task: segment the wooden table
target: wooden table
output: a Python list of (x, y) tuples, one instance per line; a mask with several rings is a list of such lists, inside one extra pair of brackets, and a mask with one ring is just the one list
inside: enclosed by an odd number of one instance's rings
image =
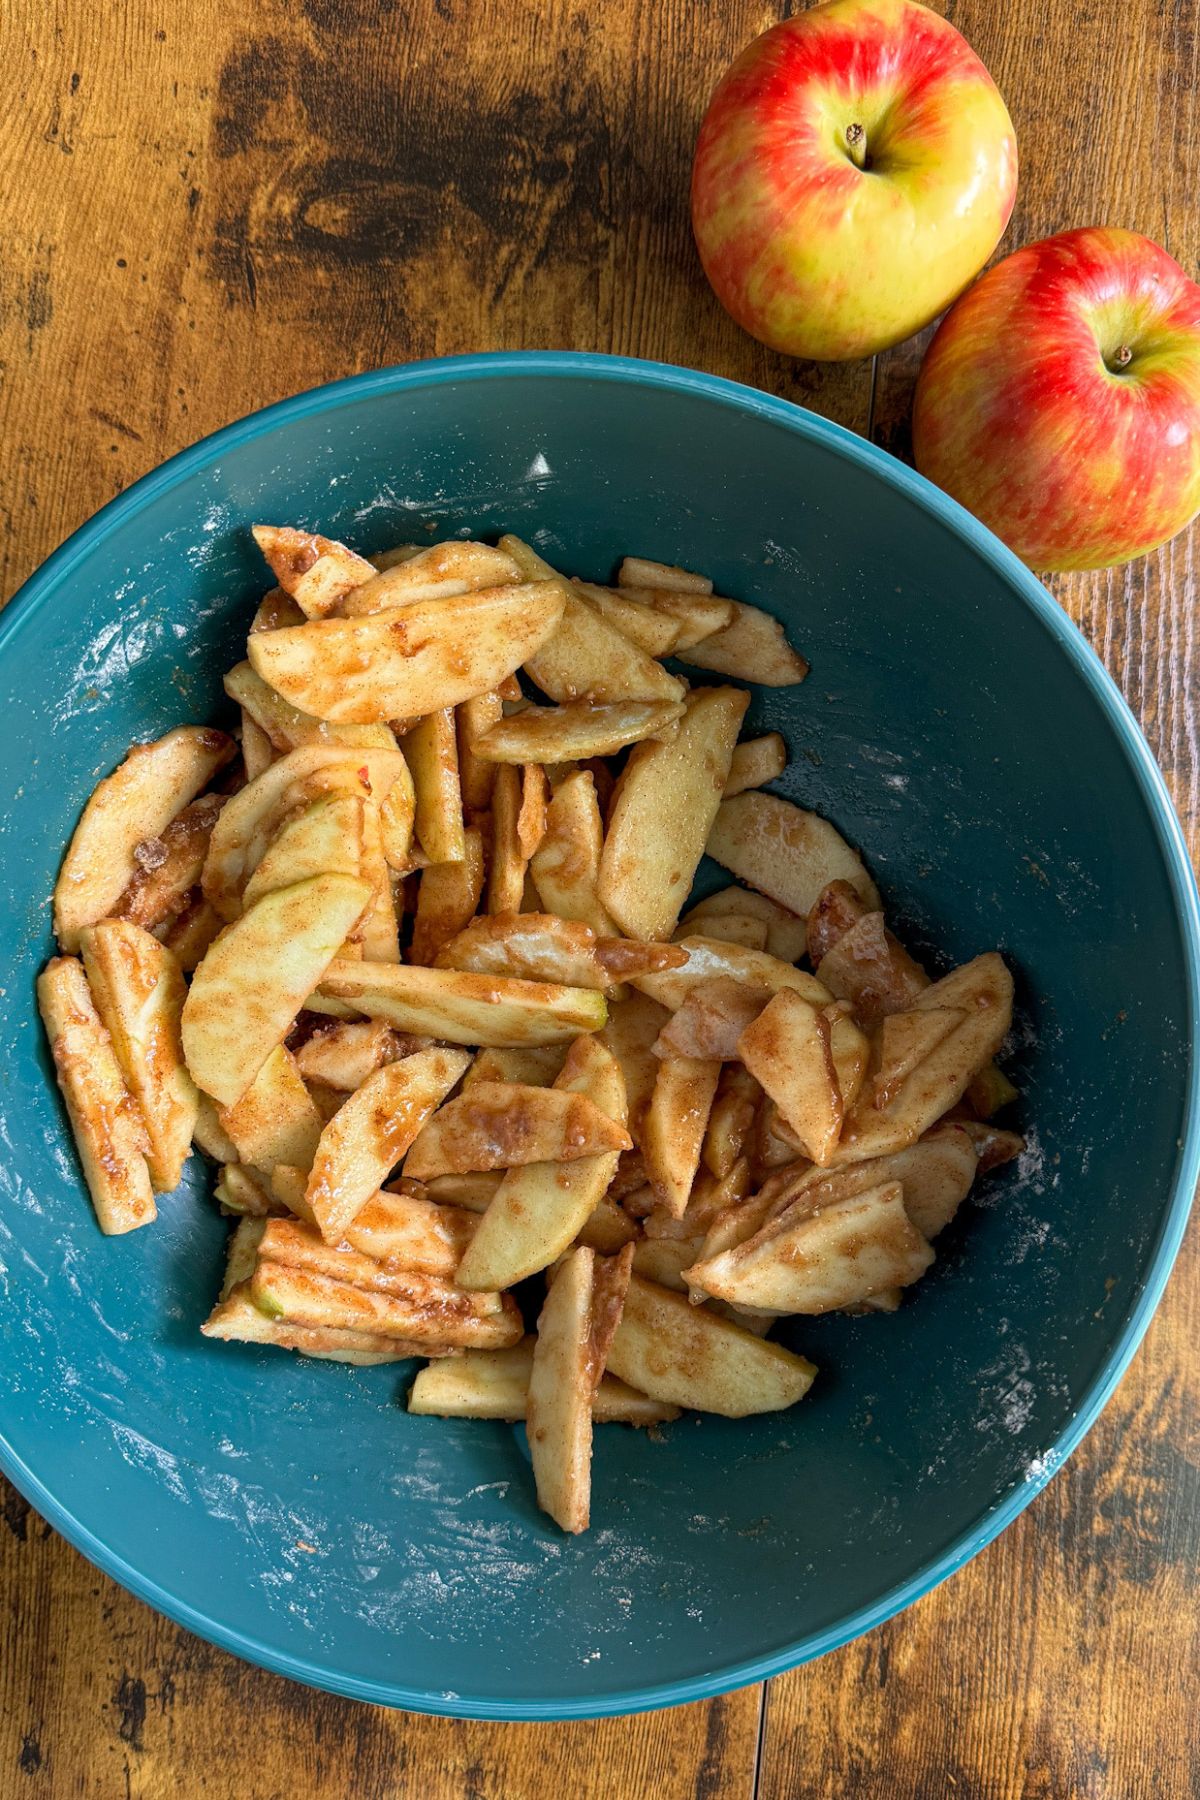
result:
[[(129, 481), (205, 432), (297, 389), (380, 364), (479, 348), (570, 346), (688, 363), (804, 402), (901, 451), (917, 346), (842, 369), (789, 364), (739, 334), (706, 291), (690, 242), (686, 198), (690, 150), (706, 94), (737, 49), (793, 6), (783, 0), (141, 0), (12, 0), (0, 74), (1, 592), (9, 594), (61, 539)], [(1200, 1339), (1200, 1261), (1194, 1233), (1143, 1349), (1105, 1416), (1067, 1468), (1009, 1531), (966, 1570), (896, 1621), (812, 1667), (707, 1704), (605, 1724), (503, 1726), (435, 1721), (338, 1701), (256, 1671), (163, 1621), (98, 1574), (8, 1490), (0, 1539), (9, 1627), (0, 1672), (0, 1795), (168, 1796), (534, 1800), (557, 1795), (860, 1800), (1178, 1800), (1197, 1789), (1196, 1671), (1200, 1663), (1200, 1487), (1194, 1347)], [(1105, 221), (1144, 229), (1197, 272), (1199, 0), (959, 0), (948, 9), (994, 71), (1017, 123), (1024, 170), (1009, 246), (1070, 225)], [(1186, 536), (1134, 568), (1054, 584), (1139, 711), (1195, 845), (1200, 825), (1194, 537)]]

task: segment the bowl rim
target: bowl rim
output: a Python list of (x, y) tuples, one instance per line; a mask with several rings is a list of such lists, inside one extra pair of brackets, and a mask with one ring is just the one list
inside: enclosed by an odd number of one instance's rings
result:
[(0, 1432), (0, 1470), (70, 1544), (137, 1598), (209, 1642), (271, 1671), (340, 1696), (434, 1715), (517, 1721), (600, 1718), (654, 1710), (709, 1698), (774, 1677), (852, 1641), (923, 1597), (983, 1549), (1029, 1505), (1090, 1429), (1121, 1380), (1156, 1309), (1180, 1246), (1200, 1171), (1200, 897), (1185, 840), (1161, 771), (1127, 702), (1095, 651), (1048, 591), (996, 536), (931, 482), (855, 432), (793, 403), (721, 377), (661, 362), (574, 351), (499, 351), (395, 365), (327, 383), (247, 414), (179, 452), (129, 486), (70, 535), (26, 580), (0, 615), (0, 654), (63, 579), (132, 514), (231, 451), (303, 418), (398, 390), (465, 381), (514, 378), (594, 379), (689, 394), (778, 424), (864, 469), (922, 507), (1002, 576), (1056, 641), (1098, 702), (1128, 760), (1163, 854), (1187, 963), (1188, 1079), (1176, 1176), (1142, 1284), (1120, 1331), (1073, 1415), (1025, 1476), (913, 1576), (889, 1588), (877, 1601), (772, 1652), (678, 1680), (564, 1700), (508, 1699), (427, 1691), (384, 1680), (364, 1679), (276, 1649), (189, 1606), (113, 1552), (52, 1493)]

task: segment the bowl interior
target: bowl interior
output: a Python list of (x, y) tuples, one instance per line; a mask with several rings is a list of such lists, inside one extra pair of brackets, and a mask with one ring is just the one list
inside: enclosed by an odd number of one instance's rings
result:
[[(622, 1710), (711, 1690), (826, 1647), (954, 1566), (1049, 1473), (1058, 1443), (1134, 1331), (1146, 1290), (1163, 1276), (1190, 1096), (1189, 1011), (1194, 980), (1178, 885), (1135, 753), (1063, 636), (1022, 597), (1015, 567), (830, 427), (725, 387), (628, 366), (510, 360), (379, 377), (291, 405), (167, 468), (60, 554), (4, 629), (2, 870), (8, 987), (0, 1029), (1, 1425), (9, 1469), (75, 1541), (157, 1605), (247, 1654), (346, 1692), (438, 1710), (527, 1714)], [(604, 580), (627, 549), (701, 568), (725, 591), (774, 610), (814, 666), (801, 689), (755, 693), (749, 725), (783, 731), (793, 758), (778, 791), (829, 816), (863, 849), (904, 935), (941, 965), (999, 946), (1017, 971), (1020, 1015), (1012, 1061), (1029, 1152), (986, 1184), (940, 1244), (937, 1268), (894, 1317), (792, 1322), (781, 1334), (823, 1367), (811, 1397), (791, 1413), (738, 1422), (687, 1417), (652, 1439), (613, 1426), (597, 1431), (591, 1534), (568, 1541), (535, 1510), (521, 1429), (406, 1417), (407, 1367), (356, 1371), (198, 1337), (219, 1282), (226, 1228), (209, 1203), (199, 1162), (152, 1229), (104, 1242), (84, 1197), (33, 1009), (33, 976), (50, 949), (48, 894), (81, 801), (133, 740), (212, 716), (265, 576), (246, 527), (259, 518), (315, 527), (370, 550), (404, 539), (517, 530), (569, 571)]]

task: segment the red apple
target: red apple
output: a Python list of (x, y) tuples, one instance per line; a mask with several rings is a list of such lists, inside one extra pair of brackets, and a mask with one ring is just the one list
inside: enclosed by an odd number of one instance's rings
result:
[(774, 349), (820, 361), (866, 357), (900, 341), (929, 324), (979, 272), (1005, 231), (1018, 180), (1016, 142), (1005, 104), (981, 61), (951, 24), (912, 0), (831, 0), (773, 27), (748, 47), (717, 87), (701, 127), (693, 172), (691, 216), (702, 263), (719, 300), (744, 329)]
[(1200, 289), (1162, 248), (1128, 229), (1090, 228), (1065, 232), (1012, 253), (978, 281), (943, 320), (920, 369), (912, 421), (917, 468), (973, 512), (1035, 570), (1050, 571), (1106, 567), (1145, 553), (1177, 534), (1200, 509)]

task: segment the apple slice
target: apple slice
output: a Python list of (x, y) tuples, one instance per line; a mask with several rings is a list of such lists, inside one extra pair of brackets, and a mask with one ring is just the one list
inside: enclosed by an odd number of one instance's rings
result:
[(185, 726), (175, 729), (154, 743), (133, 745), (121, 767), (99, 783), (84, 808), (62, 863), (54, 893), (54, 927), (63, 951), (78, 951), (80, 930), (113, 913), (138, 870), (137, 846), (156, 838), (232, 757), (236, 746), (225, 733), (208, 727)]
[(571, 584), (605, 621), (613, 626), (651, 657), (660, 659), (671, 654), (682, 635), (682, 623), (657, 610), (643, 600), (617, 589), (582, 581), (575, 578)]
[(757, 1109), (762, 1097), (761, 1087), (750, 1073), (738, 1064), (732, 1064), (723, 1070), (706, 1129), (702, 1155), (703, 1166), (718, 1180), (723, 1179), (741, 1158), (752, 1136)]
[(360, 616), (419, 601), (453, 599), (468, 592), (520, 582), (521, 573), (515, 561), (502, 550), (479, 542), (451, 540), (406, 554), (402, 559), (380, 568), (380, 572), (345, 598), (341, 609), (345, 616)]
[(250, 1297), (248, 1285), (242, 1285), (218, 1302), (200, 1330), (207, 1338), (271, 1346), (297, 1351), (312, 1358), (366, 1367), (411, 1360), (414, 1356), (453, 1355), (451, 1350), (439, 1351), (426, 1344), (388, 1337), (373, 1332), (293, 1325), (265, 1314)]
[[(525, 1420), (534, 1342), (532, 1335), (510, 1349), (495, 1351), (464, 1351), (460, 1356), (435, 1362), (418, 1373), (409, 1395), (408, 1412), (445, 1417), (489, 1419), (513, 1422)], [(648, 1398), (606, 1372), (592, 1396), (593, 1423), (617, 1422), (635, 1425), (649, 1425), (677, 1419), (680, 1409)]]
[(676, 941), (676, 947), (685, 951), (687, 960), (679, 967), (633, 978), (638, 989), (671, 1010), (678, 1010), (694, 987), (724, 977), (748, 986), (759, 986), (771, 994), (791, 989), (818, 1007), (828, 1005), (832, 997), (819, 980), (772, 955), (701, 935), (690, 935)]
[(683, 660), (692, 647), (730, 623), (733, 615), (733, 603), (716, 595), (681, 591), (660, 587), (627, 586), (619, 590), (622, 594), (656, 609), (677, 627), (677, 635), (672, 654)]
[(124, 918), (146, 930), (167, 929), (186, 912), (191, 902), (193, 889), (200, 880), (211, 834), (226, 797), (207, 793), (184, 808), (157, 836), (141, 840), (134, 848), (135, 873), (112, 910), (114, 916)]
[(240, 1163), (232, 1163), (221, 1168), (212, 1193), (223, 1211), (244, 1217), (263, 1218), (281, 1209), (265, 1177)]
[(551, 1086), (562, 1071), (568, 1051), (566, 1044), (515, 1048), (485, 1048), (477, 1053), (463, 1082), (464, 1089), (485, 1081), (502, 1081), (531, 1086)]
[(413, 964), (429, 965), (435, 962), (439, 952), (473, 917), (482, 896), (484, 881), (484, 859), (482, 838), (478, 828), (468, 828), (464, 834), (464, 856), (461, 862), (431, 865), (421, 871), (417, 892), (417, 905), (409, 957)]
[(637, 556), (625, 556), (618, 569), (617, 582), (621, 589), (649, 589), (699, 595), (712, 594), (713, 580), (681, 567)]
[(875, 910), (860, 917), (816, 963), (819, 977), (836, 997), (851, 1003), (864, 1026), (870, 1031), (882, 1017), (905, 1011), (929, 985), (929, 978), (886, 928), (883, 913)]
[(487, 892), (487, 910), (489, 914), (514, 914), (521, 910), (525, 893), (528, 858), (520, 841), (519, 829), (523, 795), (521, 770), (511, 765), (498, 765), (492, 795), (490, 858)]
[(180, 1021), (186, 990), (181, 972), (171, 952), (148, 932), (124, 920), (106, 919), (80, 933), (85, 971), (98, 1013), (109, 1034), (124, 1080), (145, 1121), (149, 1145), (146, 1158), (155, 1191), (172, 1192), (178, 1185), (190, 1150), (199, 1105), (196, 1087), (184, 1063), (180, 1037)]
[(306, 998), (312, 993), (372, 898), (370, 886), (357, 878), (327, 874), (266, 895), (216, 939), (196, 971), (182, 1014), (182, 1039), (187, 1066), (197, 1084), (223, 1107), (240, 1099), (276, 1045), (283, 1040)]
[(436, 600), (416, 602), (362, 618), (325, 619), (275, 632), (257, 632), (248, 641), (249, 660), (265, 682), (300, 709), (332, 722), (368, 723), (420, 717), (488, 690), (531, 657), (556, 629), (563, 615), (563, 593), (553, 584), (534, 582), (464, 593), (451, 608)]
[(402, 1269), (458, 1280), (456, 1270), (480, 1222), (476, 1214), (464, 1208), (441, 1204), (413, 1195), (383, 1190), (371, 1196), (346, 1228), (345, 1239), (352, 1248), (377, 1261)]
[(269, 1173), (280, 1163), (305, 1170), (311, 1165), (322, 1131), (322, 1121), (292, 1056), (281, 1043), (270, 1054), (247, 1089), (234, 1105), (219, 1110), (220, 1125), (237, 1148), (239, 1160)]
[(429, 1118), (465, 1072), (470, 1058), (460, 1050), (430, 1049), (379, 1068), (335, 1113), (320, 1135), (306, 1191), (306, 1201), (326, 1241), (339, 1243), (353, 1219), (408, 1151)]
[(520, 564), (525, 580), (556, 596), (562, 605), (553, 632), (531, 653), (521, 658), (529, 676), (551, 699), (562, 704), (579, 700), (610, 702), (640, 699), (679, 702), (684, 697), (684, 685), (589, 605), (578, 589), (517, 538), (506, 536), (499, 543)]
[(515, 1047), (563, 1042), (603, 1026), (608, 1013), (604, 996), (596, 991), (450, 970), (359, 963), (343, 958), (329, 967), (321, 992), (338, 1001), (348, 1001), (361, 1013), (385, 1020), (399, 1029), (471, 1046)]
[(765, 948), (773, 956), (786, 963), (798, 963), (808, 949), (806, 922), (764, 895), (744, 887), (730, 886), (705, 897), (681, 920), (681, 927), (694, 934), (722, 937), (724, 933), (715, 929), (717, 921), (732, 916), (748, 915), (762, 922), (766, 930)]
[(254, 538), (280, 585), (308, 618), (322, 618), (332, 611), (352, 591), (376, 576), (375, 566), (357, 555), (340, 542), (292, 528), (258, 525), (251, 528)]
[(362, 860), (364, 801), (355, 794), (330, 794), (313, 801), (298, 816), (283, 825), (247, 883), (242, 896), (243, 907), (248, 910), (262, 895), (320, 874), (360, 875)]
[[(574, 1241), (605, 1194), (616, 1172), (619, 1152), (612, 1150), (573, 1161), (547, 1160), (508, 1169), (492, 1199), (458, 1271), (458, 1281), (466, 1288), (506, 1289), (549, 1265)], [(597, 1038), (581, 1037), (575, 1041), (555, 1082), (555, 1091), (583, 1096), (622, 1129), (627, 1121), (625, 1087), (620, 1067), (612, 1053)]]
[(428, 714), (406, 733), (403, 747), (413, 780), (416, 801), (415, 826), (420, 847), (431, 864), (463, 861), (465, 856), (463, 805), (459, 776), (457, 735), (453, 708), (445, 707)]
[(418, 1181), (434, 1175), (508, 1169), (531, 1163), (554, 1162), (568, 1163), (632, 1147), (627, 1131), (584, 1095), (564, 1087), (538, 1088), (498, 1082), (478, 1084), (442, 1107), (422, 1130), (406, 1159), (405, 1175)]
[(587, 1529), (589, 1523), (593, 1372), (589, 1351), (589, 1324), (593, 1290), (594, 1251), (580, 1246), (566, 1257), (547, 1293), (540, 1315), (529, 1380), (526, 1425), (539, 1505), (567, 1532), (577, 1533)]
[(836, 1001), (821, 1010), (829, 1026), (830, 1054), (842, 1103), (843, 1116), (853, 1107), (864, 1084), (870, 1062), (871, 1050), (869, 1039), (856, 1023), (846, 1003)]
[(667, 939), (674, 929), (712, 828), (749, 695), (736, 688), (698, 690), (687, 697), (686, 710), (670, 741), (647, 741), (635, 746), (617, 784), (607, 827), (597, 886), (602, 903), (628, 935), (645, 939)]
[(801, 683), (809, 673), (809, 664), (788, 642), (781, 622), (760, 609), (738, 602), (731, 602), (732, 617), (721, 627), (685, 652), (682, 646), (676, 652), (681, 659), (697, 667), (762, 686), (781, 687)]
[(719, 976), (691, 987), (682, 1004), (664, 1026), (654, 1046), (654, 1054), (660, 1058), (714, 1058), (720, 1062), (737, 1059), (739, 1041), (743, 1032), (763, 1011), (771, 997), (769, 988), (745, 984), (726, 976)]
[(589, 924), (598, 936), (616, 935), (616, 925), (598, 897), (597, 888), (603, 843), (603, 824), (592, 771), (580, 769), (558, 784), (547, 807), (546, 830), (540, 845), (530, 858), (530, 872), (543, 906), (564, 919), (577, 919)]
[(349, 748), (394, 750), (397, 746), (394, 732), (384, 724), (334, 724), (300, 711), (264, 682), (247, 660), (235, 666), (224, 678), (225, 691), (265, 736), (274, 752), (282, 754), (313, 744), (338, 745)]
[(521, 767), (521, 799), (516, 824), (517, 843), (526, 862), (538, 849), (545, 834), (548, 808), (549, 785), (545, 769), (537, 762), (526, 762)]
[(1012, 1022), (1013, 981), (1000, 955), (991, 952), (972, 961), (923, 991), (912, 1004), (916, 1010), (962, 1010), (967, 1017), (949, 1032), (900, 1084), (881, 1109), (869, 1093), (862, 1094), (847, 1119), (842, 1141), (836, 1153), (839, 1161), (854, 1162), (900, 1150), (915, 1142), (962, 1098), (971, 1080), (991, 1062), (1003, 1043)]
[[(295, 1263), (286, 1264), (262, 1258), (257, 1265), (250, 1287), (251, 1299), (268, 1316), (294, 1325), (365, 1331), (416, 1345), (501, 1348), (519, 1341), (523, 1330), (521, 1314), (510, 1295), (470, 1294), (439, 1278), (410, 1271), (381, 1270), (371, 1263), (373, 1287), (362, 1286)], [(355, 1274), (370, 1260), (351, 1252), (330, 1251), (314, 1232), (311, 1239), (330, 1257), (352, 1257)], [(409, 1354), (427, 1354), (423, 1348)]]
[(610, 1370), (620, 1378), (658, 1401), (734, 1417), (779, 1410), (795, 1404), (806, 1394), (817, 1372), (812, 1363), (774, 1343), (760, 1339), (737, 1324), (639, 1276), (633, 1274), (608, 1360)]
[(507, 912), (471, 920), (439, 953), (435, 966), (485, 974), (495, 973), (529, 981), (548, 982), (603, 991), (613, 985), (607, 970), (597, 954), (595, 935), (585, 923), (561, 919), (552, 914)]
[(653, 1046), (669, 1017), (666, 1009), (648, 996), (634, 992), (612, 1004), (601, 1038), (620, 1065), (625, 1088), (628, 1127), (636, 1144), (641, 1147), (645, 1117), (659, 1072), (659, 1061), (653, 1053)]
[(376, 1070), (423, 1045), (404, 1039), (382, 1021), (331, 1021), (323, 1023), (296, 1050), (297, 1065), (303, 1078), (348, 1093), (353, 1092)]
[(146, 1156), (148, 1141), (145, 1124), (127, 1089), (110, 1038), (98, 1015), (81, 963), (74, 957), (53, 958), (37, 979), (37, 997), (60, 1087), (100, 1229), (107, 1235), (117, 1235), (147, 1224), (157, 1216)]
[(490, 807), (495, 774), (494, 764), (481, 760), (474, 746), (489, 728), (504, 716), (502, 696), (496, 688), (460, 703), (456, 710), (460, 784), (465, 815), (472, 817)]
[(780, 733), (772, 732), (760, 737), (743, 741), (736, 746), (732, 757), (730, 772), (723, 791), (723, 799), (729, 799), (742, 792), (764, 786), (782, 775), (787, 767), (787, 748)]
[(614, 755), (629, 745), (658, 735), (684, 714), (683, 701), (628, 700), (604, 704), (584, 700), (557, 707), (531, 707), (500, 720), (476, 740), (476, 752), (481, 758), (497, 762), (551, 764), (585, 760), (592, 757)]
[(686, 1275), (694, 1291), (752, 1308), (779, 1314), (817, 1314), (859, 1306), (879, 1292), (913, 1283), (932, 1265), (934, 1252), (906, 1214), (901, 1183), (892, 1180), (806, 1213), (794, 1206), (783, 1219), (720, 1256), (694, 1266)]
[(246, 882), (286, 817), (298, 803), (307, 803), (317, 797), (317, 783), (334, 792), (351, 792), (382, 804), (396, 783), (411, 793), (411, 778), (404, 757), (398, 749), (351, 749), (343, 745), (311, 744), (288, 753), (227, 800), (213, 828), (203, 874), (204, 896), (230, 922), (241, 912), (241, 898)]
[(877, 1066), (874, 1081), (874, 1100), (877, 1107), (886, 1107), (908, 1077), (967, 1017), (961, 1008), (932, 1008), (889, 1014), (881, 1021), (876, 1042)]
[(699, 1165), (707, 1125), (721, 1070), (720, 1060), (676, 1057), (668, 1061), (661, 1061), (641, 1131), (641, 1143), (647, 1174), (657, 1203), (678, 1219), (686, 1208)]
[(871, 1188), (896, 1180), (902, 1184), (905, 1210), (918, 1231), (931, 1242), (949, 1223), (971, 1188), (981, 1162), (969, 1126), (947, 1123), (937, 1126), (909, 1148), (868, 1161), (844, 1165), (833, 1171), (814, 1168), (804, 1173), (774, 1201), (770, 1229), (784, 1226), (794, 1206), (798, 1214), (861, 1194)]
[(721, 802), (707, 842), (707, 853), (736, 876), (797, 915), (806, 917), (822, 892), (833, 880), (846, 879), (869, 907), (879, 907), (879, 895), (860, 858), (828, 821), (783, 799), (754, 790)]
[(843, 1121), (843, 1104), (831, 1051), (830, 1024), (824, 1014), (794, 991), (785, 990), (774, 996), (758, 1018), (744, 1030), (738, 1047), (742, 1062), (777, 1106), (811, 1160), (822, 1166), (829, 1161), (837, 1144)]

